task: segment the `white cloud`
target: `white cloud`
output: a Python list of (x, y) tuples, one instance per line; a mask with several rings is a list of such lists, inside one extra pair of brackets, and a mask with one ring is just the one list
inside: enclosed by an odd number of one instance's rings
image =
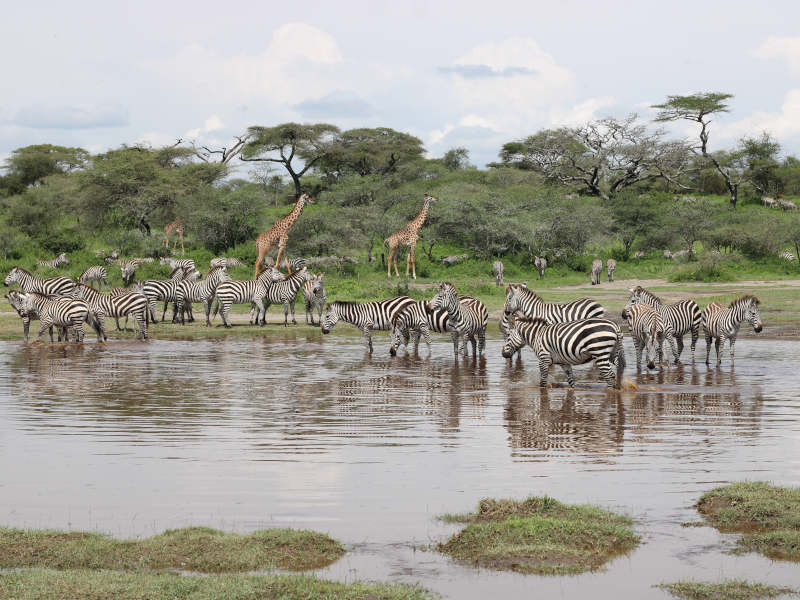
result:
[(800, 37), (784, 37), (770, 36), (754, 53), (758, 58), (767, 59), (782, 59), (786, 61), (791, 71), (796, 74), (800, 74)]
[(749, 117), (721, 126), (719, 131), (722, 138), (737, 138), (743, 135), (758, 135), (761, 131), (766, 131), (779, 138), (795, 136), (800, 134), (800, 89), (794, 89), (787, 92), (779, 111), (772, 113), (761, 111), (754, 111)]
[(223, 126), (223, 122), (218, 116), (213, 115), (206, 119), (202, 127), (192, 129), (186, 132), (185, 137), (192, 138), (200, 137), (202, 134), (206, 134), (221, 129)]
[(604, 97), (591, 98), (565, 110), (555, 108), (551, 115), (551, 121), (553, 125), (562, 126), (573, 126), (585, 123), (598, 117), (597, 112), (601, 109), (612, 105), (616, 102), (612, 96), (602, 96)]

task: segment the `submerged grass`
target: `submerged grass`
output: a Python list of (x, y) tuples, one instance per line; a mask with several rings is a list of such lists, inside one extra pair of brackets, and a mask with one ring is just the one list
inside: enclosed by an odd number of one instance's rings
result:
[(215, 575), (206, 577), (184, 576), (166, 573), (124, 573), (109, 571), (91, 571), (79, 570), (59, 571), (33, 569), (24, 571), (0, 573), (0, 598), (20, 600), (60, 600), (66, 598), (80, 598), (86, 600), (170, 600), (182, 598), (197, 600), (307, 600), (312, 598), (316, 600), (430, 600), (434, 596), (422, 588), (395, 584), (376, 584), (356, 582), (347, 584), (297, 575)]
[(726, 532), (744, 532), (738, 544), (742, 550), (760, 552), (772, 558), (795, 560), (800, 560), (800, 488), (786, 488), (773, 486), (764, 482), (740, 482), (714, 489), (702, 495), (697, 504), (698, 509), (715, 527)]
[(439, 550), (458, 560), (484, 567), (530, 574), (549, 575), (575, 574), (598, 569), (612, 557), (628, 552), (640, 542), (639, 537), (632, 532), (630, 518), (587, 505), (566, 505), (546, 496), (529, 498), (522, 501), (485, 499), (480, 502), (476, 513), (464, 515), (443, 515), (442, 520), (468, 523), (467, 527), (439, 546)]
[(0, 568), (38, 567), (52, 569), (98, 569), (121, 570), (174, 569), (209, 573), (235, 572), (277, 568), (292, 570), (301, 570), (323, 567), (337, 560), (345, 551), (339, 542), (323, 534), (310, 531), (286, 529), (267, 529), (244, 536), (200, 527), (167, 530), (162, 534), (139, 540), (117, 540), (96, 533), (0, 529)]
[(798, 595), (794, 589), (777, 587), (769, 585), (749, 582), (745, 580), (730, 580), (718, 583), (712, 583), (685, 581), (674, 583), (660, 584), (653, 587), (664, 589), (672, 595), (683, 600), (755, 600), (763, 598), (773, 598), (785, 595)]

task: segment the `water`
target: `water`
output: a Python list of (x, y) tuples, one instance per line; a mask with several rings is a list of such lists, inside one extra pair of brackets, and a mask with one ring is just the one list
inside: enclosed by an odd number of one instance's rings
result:
[[(577, 598), (666, 598), (651, 584), (688, 578), (711, 580), (737, 576), (779, 585), (800, 586), (800, 565), (726, 553), (737, 539), (708, 527), (680, 527), (699, 518), (692, 505), (705, 490), (738, 479), (768, 480), (783, 485), (800, 486), (799, 342), (744, 338), (738, 343), (736, 369), (687, 365), (637, 380), (640, 390), (609, 395), (587, 367), (575, 369), (580, 389), (539, 389), (536, 359), (525, 349), (522, 364), (509, 365), (499, 354), (500, 339), (490, 338), (485, 362), (453, 361), (449, 336), (434, 343), (433, 358), (389, 357), (387, 339), (376, 335), (375, 356), (366, 357), (360, 339), (341, 326), (328, 336), (271, 331), (267, 337), (215, 340), (124, 342), (85, 346), (0, 344), (0, 524), (20, 527), (95, 530), (125, 537), (150, 535), (169, 528), (196, 524), (243, 532), (276, 525), (321, 530), (346, 543), (351, 552), (319, 575), (343, 580), (370, 579), (419, 583), (450, 598)], [(429, 548), (459, 528), (435, 520), (438, 513), (471, 511), (481, 497), (522, 497), (545, 493), (567, 502), (588, 502), (633, 514), (645, 543), (629, 555), (613, 561), (605, 571), (573, 577), (547, 578), (479, 570), (455, 564)]]

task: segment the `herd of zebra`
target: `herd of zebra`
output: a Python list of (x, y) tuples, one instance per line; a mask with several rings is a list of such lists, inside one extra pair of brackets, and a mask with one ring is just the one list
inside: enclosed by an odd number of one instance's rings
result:
[[(368, 303), (337, 301), (327, 304), (322, 273), (310, 274), (304, 259), (290, 260), (288, 275), (270, 266), (254, 280), (232, 280), (227, 268), (242, 265), (237, 259), (213, 258), (210, 269), (203, 278), (193, 259), (165, 259), (161, 262), (173, 269), (169, 279), (139, 281), (129, 287), (115, 288), (107, 294), (100, 293), (104, 282), (108, 286), (106, 267), (97, 266), (84, 270), (77, 283), (66, 277), (41, 278), (20, 267), (13, 267), (5, 279), (5, 285), (17, 282), (22, 290), (13, 290), (5, 296), (23, 320), (24, 335), (27, 342), (30, 320), (40, 319), (39, 339), (49, 329), (52, 342), (54, 326), (60, 339), (83, 341), (85, 322), (95, 330), (99, 341), (106, 341), (105, 317), (115, 317), (118, 329), (126, 329), (128, 318), (132, 316), (139, 337), (146, 340), (149, 322), (157, 323), (156, 302), (163, 301), (162, 322), (170, 302), (173, 306), (173, 322), (193, 321), (192, 303), (203, 303), (207, 327), (219, 311), (225, 327), (231, 327), (229, 313), (233, 304), (250, 304), (250, 323), (265, 325), (267, 308), (274, 303), (284, 305), (284, 326), (288, 326), (289, 310), (295, 323), (294, 304), (301, 289), (306, 299), (306, 322), (314, 325), (315, 311), (323, 334), (328, 334), (340, 320), (361, 329), (368, 352), (373, 353), (372, 330), (390, 330), (390, 353), (395, 356), (400, 346), (418, 351), (420, 338), (431, 348), (431, 332), (450, 333), (455, 356), (469, 354), (468, 342), (475, 358), (484, 353), (489, 315), (485, 305), (477, 298), (460, 294), (452, 283), (442, 282), (431, 300), (415, 300), (405, 295)], [(525, 346), (531, 346), (539, 361), (541, 386), (546, 384), (552, 364), (563, 367), (569, 384), (574, 385), (572, 366), (594, 361), (608, 387), (620, 387), (625, 366), (622, 331), (617, 323), (605, 317), (605, 308), (598, 302), (585, 298), (566, 303), (547, 303), (525, 284), (508, 284), (505, 289), (505, 301), (499, 324), (504, 339), (501, 354), (509, 360)], [(758, 299), (748, 295), (735, 300), (727, 307), (715, 301), (702, 310), (694, 300), (684, 300), (669, 306), (645, 288), (635, 287), (622, 313), (634, 344), (638, 373), (641, 369), (643, 353), (649, 370), (664, 362), (663, 343), (668, 343), (675, 363), (679, 363), (686, 333), (691, 335), (692, 362), (702, 325), (706, 341), (706, 364), (714, 339), (718, 366), (726, 339), (729, 343), (730, 360), (733, 365), (735, 340), (742, 323), (749, 322), (757, 333), (762, 330)], [(121, 262), (122, 275), (135, 271), (136, 265), (146, 259)], [(498, 273), (495, 264), (495, 277), (502, 282), (502, 262)], [(120, 328), (119, 317), (126, 317), (125, 328)], [(100, 290), (90, 286), (96, 281)]]

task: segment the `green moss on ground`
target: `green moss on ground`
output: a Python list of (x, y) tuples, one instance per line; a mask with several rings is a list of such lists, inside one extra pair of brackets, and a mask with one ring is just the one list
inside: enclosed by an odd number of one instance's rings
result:
[(139, 540), (118, 540), (96, 533), (0, 529), (0, 568), (38, 567), (52, 569), (98, 569), (121, 570), (174, 569), (209, 573), (236, 572), (275, 568), (298, 570), (318, 568), (331, 564), (346, 552), (340, 543), (325, 535), (310, 531), (286, 529), (267, 529), (244, 536), (200, 527), (167, 530), (162, 534)]
[(522, 501), (485, 499), (480, 502), (476, 513), (464, 515), (446, 515), (441, 518), (448, 521), (469, 523), (466, 527), (437, 548), (457, 560), (488, 568), (543, 575), (560, 575), (575, 574), (598, 569), (611, 558), (628, 552), (640, 542), (639, 537), (632, 531), (630, 518), (587, 505), (566, 505), (548, 497), (532, 497)]
[(662, 584), (654, 586), (665, 590), (677, 598), (684, 600), (754, 600), (764, 598), (773, 598), (785, 595), (797, 595), (796, 591), (790, 588), (783, 588), (757, 583), (753, 583), (743, 580), (730, 580), (718, 583), (694, 582), (690, 581)]
[(743, 532), (738, 544), (742, 550), (759, 552), (771, 558), (794, 560), (800, 560), (800, 488), (786, 488), (773, 486), (764, 482), (740, 482), (714, 489), (702, 495), (697, 504), (698, 509), (712, 525), (725, 532)]
[(205, 577), (187, 576), (165, 573), (123, 573), (111, 571), (90, 571), (80, 570), (58, 571), (35, 569), (15, 572), (0, 573), (0, 598), (20, 600), (61, 600), (65, 598), (79, 598), (83, 600), (172, 600), (178, 598), (191, 598), (195, 600), (304, 600), (312, 599), (319, 600), (431, 600), (434, 596), (421, 588), (402, 585), (376, 584), (356, 582), (347, 584), (298, 575), (216, 575)]

